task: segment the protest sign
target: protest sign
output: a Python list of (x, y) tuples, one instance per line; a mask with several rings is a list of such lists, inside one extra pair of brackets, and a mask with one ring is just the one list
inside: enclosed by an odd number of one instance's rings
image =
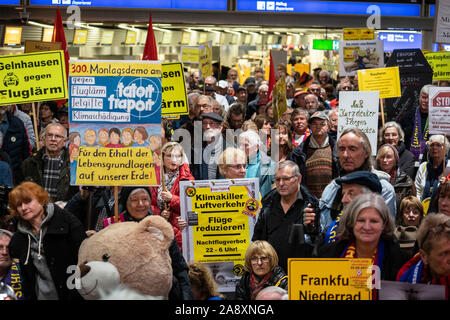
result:
[(434, 52), (426, 53), (425, 56), (428, 62), (433, 70), (433, 80), (450, 80), (450, 52), (443, 51), (441, 52)]
[(371, 295), (372, 265), (371, 259), (332, 259), (324, 258), (320, 259), (306, 258), (290, 258), (288, 261), (288, 288), (289, 300), (371, 300)]
[(439, 43), (450, 44), (450, 0), (436, 0), (436, 6), (434, 22), (433, 34), (433, 38), (434, 42)]
[(208, 76), (212, 76), (212, 41), (200, 46), (199, 64), (199, 68), (201, 73), (201, 77), (204, 79)]
[(339, 76), (355, 76), (358, 70), (366, 69), (379, 68), (383, 67), (384, 63), (383, 42), (379, 40), (367, 41), (361, 40), (357, 41), (339, 41)]
[(0, 105), (17, 104), (32, 102), (66, 99), (68, 95), (67, 88), (67, 82), (63, 51), (48, 51), (43, 52), (4, 56), (0, 56)]
[(339, 94), (339, 105), (338, 128), (338, 138), (344, 129), (350, 126), (359, 128), (367, 135), (371, 144), (372, 151), (372, 155), (376, 155), (377, 145), (378, 123), (379, 99), (379, 92), (375, 91), (341, 91)]
[(109, 186), (130, 185), (157, 185), (159, 176), (159, 159), (155, 151), (160, 148), (162, 91), (161, 86), (161, 64), (157, 61), (107, 61), (77, 60), (70, 62), (69, 85), (69, 117), (70, 121), (69, 148), (72, 185), (105, 185)]
[(181, 47), (181, 58), (180, 60), (185, 63), (199, 63), (200, 59), (200, 52), (199, 47)]
[(181, 217), (189, 224), (183, 231), (183, 254), (186, 260), (207, 263), (220, 286), (221, 292), (234, 291), (236, 283), (243, 272), (245, 253), (251, 241), (258, 211), (260, 210), (259, 195), (259, 183), (257, 178), (249, 179), (221, 180), (180, 181), (180, 203)]
[(182, 62), (177, 62), (173, 63), (166, 63), (162, 64), (162, 116), (182, 115), (189, 114), (189, 107), (187, 99), (186, 85), (185, 80), (183, 66)]
[(446, 87), (431, 87), (429, 90), (429, 134), (439, 134), (450, 135), (450, 88)]
[(394, 121), (399, 122), (406, 112), (417, 107), (419, 104), (419, 99), (420, 91), (424, 85), (431, 84), (433, 71), (431, 67), (428, 63), (420, 49), (396, 49), (393, 52), (386, 65), (386, 67), (399, 67), (400, 78), (401, 94), (399, 97), (391, 98), (386, 98), (386, 109), (385, 109), (388, 121)]
[(385, 98), (399, 97), (401, 94), (400, 82), (399, 69), (398, 67), (392, 67), (390, 68), (380, 68), (368, 70), (358, 70), (358, 85), (360, 91), (379, 91), (379, 95), (380, 99)]

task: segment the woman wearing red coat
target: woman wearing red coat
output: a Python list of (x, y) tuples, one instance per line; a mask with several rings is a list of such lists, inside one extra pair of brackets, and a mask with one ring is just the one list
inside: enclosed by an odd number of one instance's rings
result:
[(162, 184), (158, 187), (151, 187), (152, 198), (152, 202), (151, 202), (153, 214), (160, 215), (169, 221), (173, 225), (176, 240), (181, 250), (182, 244), (181, 230), (186, 226), (186, 222), (183, 220), (179, 220), (180, 212), (179, 181), (194, 180), (194, 178), (190, 172), (189, 165), (184, 162), (185, 157), (183, 149), (177, 142), (168, 142), (162, 149), (162, 160), (164, 171), (164, 179), (165, 191)]

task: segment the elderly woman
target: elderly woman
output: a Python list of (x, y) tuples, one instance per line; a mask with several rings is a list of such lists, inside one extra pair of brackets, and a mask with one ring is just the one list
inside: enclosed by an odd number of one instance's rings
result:
[(450, 280), (450, 217), (443, 214), (433, 214), (425, 217), (419, 229), (418, 235), (419, 253), (409, 260), (399, 271), (397, 275), (397, 281), (412, 283), (419, 283), (443, 285), (445, 286), (446, 299), (449, 300)]
[(412, 179), (416, 178), (415, 177), (415, 160), (414, 156), (411, 151), (407, 150), (404, 142), (405, 136), (404, 132), (400, 125), (396, 122), (392, 121), (386, 123), (380, 130), (379, 136), (380, 138), (380, 145), (387, 144), (394, 146), (397, 150), (399, 157), (397, 165)]
[(189, 270), (189, 278), (194, 297), (194, 300), (223, 300), (224, 296), (218, 291), (218, 286), (213, 277), (210, 271), (206, 265), (202, 263), (195, 262), (191, 262), (188, 264)]
[(350, 203), (345, 209), (340, 222), (337, 233), (339, 240), (319, 248), (319, 252), (318, 256), (324, 258), (362, 258), (371, 259), (373, 264), (381, 267), (381, 280), (395, 280), (396, 274), (400, 268), (408, 258), (401, 250), (393, 235), (394, 229), (394, 222), (390, 215), (389, 210), (384, 200), (380, 195), (373, 193), (366, 193), (359, 196)]
[(247, 159), (246, 155), (242, 150), (235, 148), (230, 147), (224, 150), (220, 156), (218, 160), (218, 166), (220, 174), (226, 179), (238, 179), (245, 178), (246, 172), (246, 159)]
[(432, 135), (427, 143), (426, 143), (428, 151), (428, 160), (420, 164), (415, 180), (416, 193), (418, 198), (422, 201), (428, 198), (433, 198), (436, 194), (439, 183), (439, 179), (443, 174), (444, 164), (450, 145), (447, 139), (444, 135)]
[(380, 147), (377, 154), (376, 159), (376, 168), (389, 174), (390, 176), (390, 182), (394, 187), (396, 195), (397, 205), (397, 209), (400, 204), (401, 200), (407, 196), (415, 196), (416, 192), (414, 182), (398, 165), (399, 161), (399, 155), (397, 150), (394, 145), (386, 144)]
[(19, 218), (18, 227), (9, 245), (10, 254), (12, 259), (18, 259), (23, 280), (23, 291), (25, 299), (36, 300), (62, 300), (81, 299), (76, 289), (68, 289), (66, 282), (71, 273), (67, 273), (67, 268), (72, 265), (77, 265), (78, 255), (78, 250), (82, 242), (86, 237), (82, 224), (75, 216), (53, 204), (44, 188), (33, 182), (24, 182), (12, 190), (9, 195), (9, 208), (12, 215)]
[[(152, 215), (151, 198), (151, 193), (148, 187), (123, 187), (121, 191), (119, 200), (120, 204), (124, 210), (119, 216), (119, 221), (131, 221), (138, 222), (150, 215)], [(172, 288), (169, 294), (169, 300), (192, 300), (193, 297), (189, 282), (188, 273), (188, 267), (174, 238), (169, 249), (169, 253), (172, 260), (172, 265), (174, 280)], [(108, 218), (109, 223), (114, 223), (114, 219)], [(107, 227), (107, 223), (103, 223)]]
[(162, 184), (158, 187), (150, 187), (152, 200), (151, 207), (152, 205), (153, 214), (160, 215), (169, 221), (174, 228), (175, 236), (181, 251), (182, 246), (181, 231), (186, 225), (185, 221), (179, 220), (180, 214), (180, 206), (179, 181), (194, 180), (189, 168), (189, 166), (185, 161), (185, 156), (183, 148), (176, 142), (170, 142), (165, 144), (161, 151), (164, 171), (164, 189)]
[(398, 210), (395, 223), (396, 223), (396, 228), (394, 232), (395, 235), (399, 241), (400, 248), (408, 254), (412, 255), (417, 237), (418, 228), (423, 218), (424, 214), (423, 206), (419, 199), (414, 196), (408, 196), (402, 200), (399, 206), (398, 205)]
[(287, 289), (288, 280), (286, 274), (280, 266), (278, 266), (278, 257), (276, 252), (269, 242), (261, 240), (257, 240), (250, 245), (247, 250), (245, 256), (245, 271), (236, 287), (236, 300), (254, 300), (260, 291), (264, 288), (271, 286), (278, 286), (284, 289)]
[(446, 215), (450, 217), (450, 179), (448, 178), (443, 182), (441, 183), (437, 191), (436, 195), (432, 200), (430, 204), (429, 210), (426, 212), (431, 213), (441, 213)]

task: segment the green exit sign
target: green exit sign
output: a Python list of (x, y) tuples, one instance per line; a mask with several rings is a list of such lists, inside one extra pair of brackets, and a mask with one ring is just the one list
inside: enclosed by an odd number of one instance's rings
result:
[(318, 50), (335, 50), (335, 51), (339, 50), (339, 40), (320, 40), (316, 39), (314, 40), (313, 41), (313, 49)]

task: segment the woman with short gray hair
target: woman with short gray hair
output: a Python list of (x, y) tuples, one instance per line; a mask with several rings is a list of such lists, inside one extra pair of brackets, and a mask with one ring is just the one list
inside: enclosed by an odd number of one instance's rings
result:
[(338, 241), (326, 245), (320, 248), (318, 256), (322, 258), (345, 258), (347, 259), (360, 258), (372, 259), (372, 264), (377, 266), (381, 269), (380, 280), (395, 280), (397, 272), (409, 257), (402, 252), (394, 236), (394, 223), (384, 199), (380, 195), (373, 193), (367, 193), (359, 196), (350, 203), (344, 211), (338, 229)]

